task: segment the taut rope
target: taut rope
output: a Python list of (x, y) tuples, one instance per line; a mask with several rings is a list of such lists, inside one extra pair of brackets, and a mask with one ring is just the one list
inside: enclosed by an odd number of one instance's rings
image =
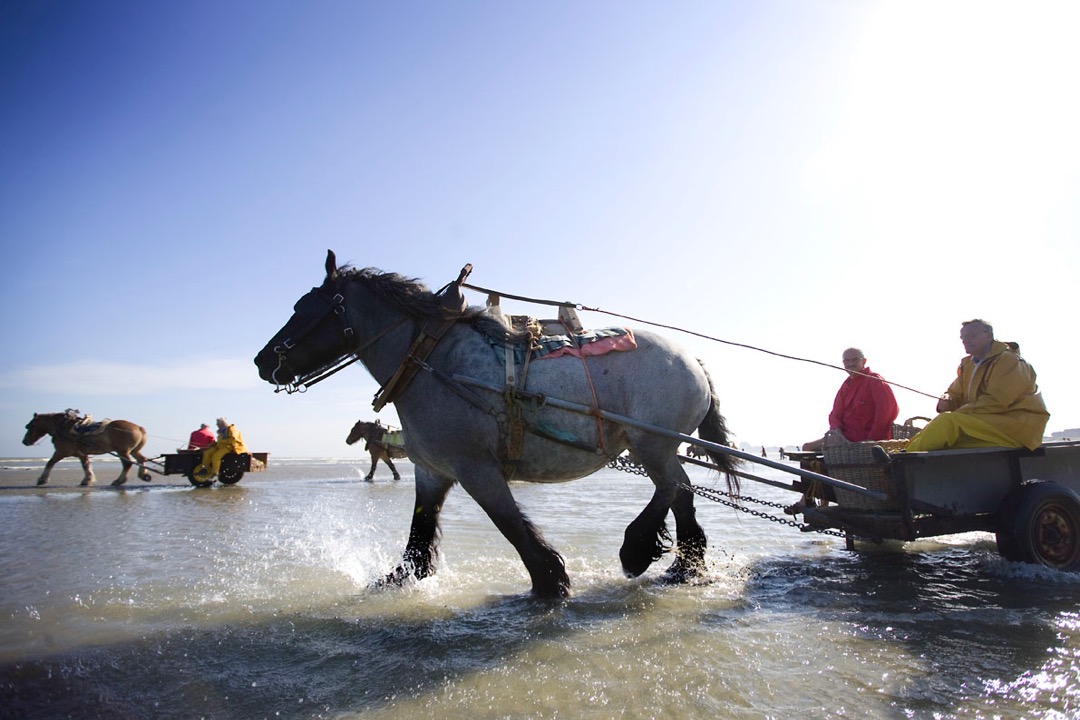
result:
[[(747, 349), (786, 359), (813, 364), (833, 369), (848, 371), (842, 367), (816, 360), (773, 351), (747, 344), (726, 340), (676, 326), (655, 322), (570, 301), (556, 301), (509, 294), (465, 283), (461, 286), (487, 294), (495, 294), (507, 298), (535, 304), (566, 307), (603, 314), (643, 324), (675, 331), (731, 346)], [(937, 399), (938, 395), (924, 392), (889, 380), (883, 379), (888, 384), (927, 397)]]

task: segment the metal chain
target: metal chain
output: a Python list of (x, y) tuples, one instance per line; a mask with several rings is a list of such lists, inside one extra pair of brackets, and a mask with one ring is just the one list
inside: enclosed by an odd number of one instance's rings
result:
[[(689, 484), (690, 489), (697, 495), (740, 511), (769, 521), (788, 526), (804, 531), (810, 531), (844, 538), (844, 533), (832, 529), (816, 527), (787, 518), (773, 515), (762, 511), (747, 507), (744, 503), (749, 502), (782, 510), (785, 506), (781, 503), (769, 501), (742, 495), (734, 495), (730, 492)], [(608, 467), (635, 475), (648, 476), (647, 472), (643, 466), (637, 463), (627, 456), (618, 456), (609, 462)]]

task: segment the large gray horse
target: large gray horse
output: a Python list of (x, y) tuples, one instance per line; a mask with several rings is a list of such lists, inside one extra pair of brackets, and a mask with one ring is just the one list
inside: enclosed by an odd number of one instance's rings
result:
[[(702, 439), (726, 445), (727, 432), (710, 379), (700, 363), (680, 347), (651, 332), (635, 332), (636, 349), (584, 358), (566, 356), (509, 367), (505, 347), (524, 340), (495, 312), (448, 301), (455, 293), (432, 293), (417, 282), (372, 269), (338, 268), (332, 250), (327, 256), (323, 283), (298, 299), (292, 317), (254, 358), (262, 378), (284, 389), (295, 389), (312, 384), (351, 356), (360, 359), (395, 404), (415, 467), (416, 501), (409, 538), (400, 564), (384, 581), (399, 584), (411, 577), (423, 578), (435, 572), (439, 511), (453, 483), (460, 483), (516, 549), (530, 575), (535, 596), (567, 597), (570, 585), (562, 558), (523, 514), (511, 493), (507, 478), (550, 483), (590, 476), (628, 448), (656, 485), (652, 499), (626, 529), (619, 559), (627, 576), (638, 576), (672, 547), (665, 521), (670, 510), (676, 521), (675, 557), (664, 578), (683, 582), (703, 572), (707, 537), (695, 518), (694, 494), (677, 457), (679, 439), (555, 406), (557, 400), (614, 413), (645, 424), (682, 433), (697, 431)], [(733, 484), (734, 459), (718, 452), (711, 456)], [(508, 374), (514, 375), (517, 389), (505, 390)]]

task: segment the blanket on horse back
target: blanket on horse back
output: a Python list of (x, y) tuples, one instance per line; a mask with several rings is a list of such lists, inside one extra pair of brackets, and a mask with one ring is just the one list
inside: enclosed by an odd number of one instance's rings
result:
[(78, 439), (103, 433), (106, 426), (112, 421), (107, 418), (103, 420), (95, 421), (91, 415), (82, 416), (78, 410), (69, 409), (65, 411), (66, 420), (65, 425), (65, 430), (70, 437)]
[[(636, 350), (637, 344), (632, 331), (624, 327), (615, 327), (591, 330), (582, 330), (558, 320), (539, 320), (525, 316), (512, 315), (508, 318), (515, 330), (529, 330), (531, 340), (527, 347), (524, 342), (513, 346), (515, 363), (521, 364), (525, 363), (527, 350), (530, 360), (551, 359), (565, 356), (584, 357), (604, 355), (611, 352)], [(493, 339), (492, 345), (500, 359), (506, 347), (504, 343)]]

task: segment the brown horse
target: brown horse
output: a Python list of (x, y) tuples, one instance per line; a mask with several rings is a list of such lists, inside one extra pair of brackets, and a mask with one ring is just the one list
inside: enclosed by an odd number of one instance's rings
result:
[(363, 421), (357, 421), (350, 432), (346, 440), (347, 444), (352, 445), (362, 438), (365, 442), (365, 449), (369, 451), (371, 458), (371, 470), (363, 480), (372, 482), (378, 461), (382, 460), (392, 472), (395, 481), (400, 480), (400, 476), (391, 459), (401, 459), (407, 457), (407, 453), (403, 447), (387, 443), (385, 438), (389, 430), (378, 421), (374, 423)]
[(69, 410), (62, 413), (35, 413), (31, 421), (27, 424), (23, 444), (27, 446), (33, 445), (46, 435), (51, 435), (55, 450), (38, 481), (38, 485), (46, 484), (53, 466), (61, 459), (74, 456), (80, 459), (85, 474), (81, 485), (85, 486), (94, 482), (89, 456), (108, 453), (116, 454), (121, 459), (122, 467), (121, 475), (111, 484), (118, 487), (126, 482), (129, 469), (136, 461), (139, 467), (138, 478), (149, 483), (151, 476), (145, 467), (146, 459), (140, 452), (147, 440), (145, 428), (124, 420), (106, 421), (100, 424), (88, 423), (75, 411)]

